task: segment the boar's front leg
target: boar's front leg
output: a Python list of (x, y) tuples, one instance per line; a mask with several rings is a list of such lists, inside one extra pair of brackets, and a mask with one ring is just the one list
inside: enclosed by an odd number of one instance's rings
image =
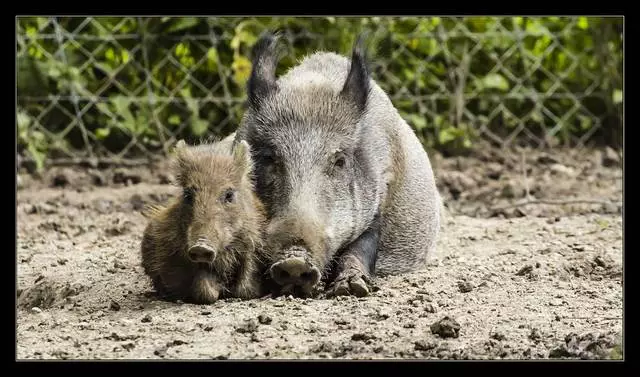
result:
[(370, 291), (371, 278), (375, 271), (375, 267), (377, 256), (377, 250), (380, 232), (380, 217), (376, 216), (368, 229), (361, 234), (357, 239), (342, 249), (335, 270), (333, 282), (328, 289), (329, 296), (353, 295), (359, 297), (368, 296)]

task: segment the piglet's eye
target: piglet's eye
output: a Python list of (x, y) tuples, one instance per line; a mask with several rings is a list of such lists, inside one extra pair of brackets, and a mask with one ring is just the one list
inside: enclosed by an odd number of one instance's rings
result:
[(227, 204), (235, 202), (236, 196), (235, 190), (231, 189), (227, 189), (224, 193), (221, 198), (223, 202), (223, 203)]

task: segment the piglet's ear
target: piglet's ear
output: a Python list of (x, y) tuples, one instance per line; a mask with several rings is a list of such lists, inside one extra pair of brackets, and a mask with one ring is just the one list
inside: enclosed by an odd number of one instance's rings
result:
[(183, 187), (185, 178), (185, 173), (189, 167), (189, 150), (188, 146), (185, 141), (181, 139), (176, 144), (173, 151), (174, 154), (172, 164), (172, 172), (175, 178), (174, 183)]
[(233, 155), (234, 163), (239, 169), (243, 174), (250, 174), (253, 170), (253, 162), (251, 156), (251, 150), (249, 145), (244, 139), (235, 144), (233, 151)]

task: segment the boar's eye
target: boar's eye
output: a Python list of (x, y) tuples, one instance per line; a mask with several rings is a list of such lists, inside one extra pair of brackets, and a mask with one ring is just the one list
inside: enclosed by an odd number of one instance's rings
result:
[(343, 152), (339, 152), (335, 154), (334, 154), (332, 158), (332, 166), (334, 170), (339, 170), (343, 169), (346, 165), (346, 157)]
[(224, 193), (221, 198), (222, 202), (226, 204), (232, 203), (235, 201), (236, 197), (236, 195), (235, 190), (231, 189), (227, 189)]
[(183, 198), (185, 203), (189, 205), (193, 204), (193, 202), (195, 195), (196, 189), (192, 187), (188, 187), (183, 189)]

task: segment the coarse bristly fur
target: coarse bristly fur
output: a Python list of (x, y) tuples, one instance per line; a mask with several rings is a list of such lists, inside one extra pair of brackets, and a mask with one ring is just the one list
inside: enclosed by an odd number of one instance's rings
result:
[[(297, 245), (307, 249), (311, 263), (319, 267), (325, 275), (341, 251), (349, 249), (370, 227), (376, 217), (377, 231), (371, 236), (378, 246), (374, 256), (376, 273), (393, 274), (411, 271), (425, 266), (427, 254), (435, 248), (440, 230), (441, 198), (437, 190), (432, 167), (426, 152), (412, 129), (400, 115), (386, 94), (370, 76), (362, 40), (356, 43), (350, 59), (332, 52), (317, 52), (304, 58), (301, 62), (277, 79), (275, 75), (278, 58), (276, 52), (278, 36), (267, 33), (257, 43), (253, 51), (254, 68), (248, 83), (249, 107), (237, 132), (236, 140), (246, 140), (251, 146), (256, 166), (256, 189), (266, 208), (269, 221), (264, 241), (274, 250), (285, 250)], [(358, 245), (373, 245), (360, 239)]]
[[(144, 215), (150, 220), (144, 232), (141, 246), (142, 264), (145, 272), (151, 279), (158, 294), (167, 299), (198, 303), (210, 303), (222, 297), (254, 298), (260, 294), (262, 269), (264, 262), (262, 235), (265, 219), (263, 205), (254, 193), (253, 180), (253, 165), (248, 144), (244, 142), (232, 145), (234, 134), (221, 141), (188, 146), (182, 141), (178, 142), (173, 159), (173, 171), (176, 183), (183, 192), (165, 206), (157, 205), (148, 206)], [(187, 250), (196, 243), (205, 243), (216, 253), (211, 263), (192, 262), (188, 257)]]

